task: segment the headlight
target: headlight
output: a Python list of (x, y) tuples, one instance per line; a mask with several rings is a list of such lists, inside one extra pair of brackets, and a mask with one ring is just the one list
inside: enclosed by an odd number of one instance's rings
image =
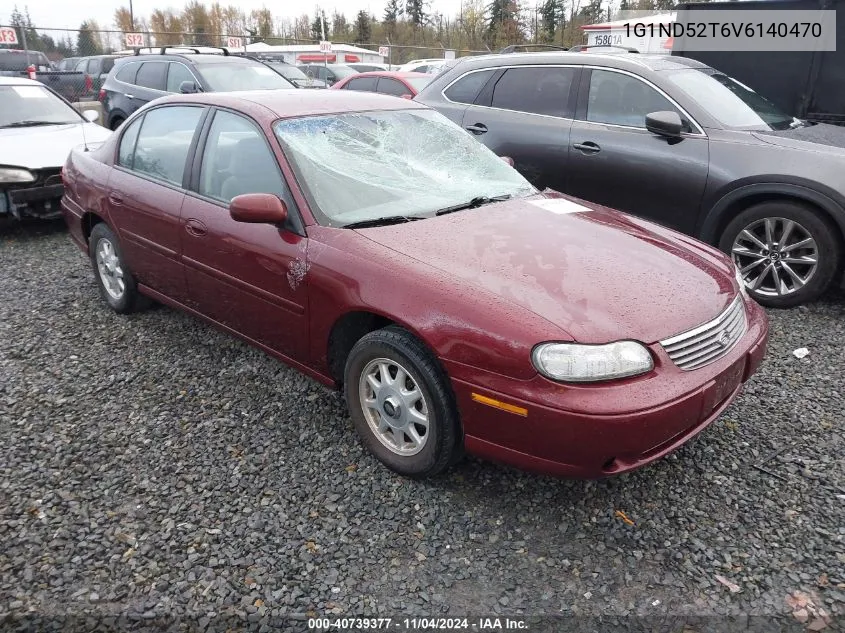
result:
[(748, 291), (742, 274), (738, 266), (734, 263), (735, 269), (735, 277), (737, 282), (739, 286), (740, 292), (744, 297), (748, 298)]
[(0, 167), (0, 183), (21, 183), (32, 182), (36, 180), (35, 176), (29, 171), (25, 169)]
[(585, 345), (570, 343), (546, 343), (536, 346), (532, 354), (533, 364), (540, 373), (554, 380), (569, 382), (590, 382), (616, 379), (638, 375), (650, 371), (654, 366), (652, 356), (646, 347), (636, 341), (622, 341), (601, 345)]

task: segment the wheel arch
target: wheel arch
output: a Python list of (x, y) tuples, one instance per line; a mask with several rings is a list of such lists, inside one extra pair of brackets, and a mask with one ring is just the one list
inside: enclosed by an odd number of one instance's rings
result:
[(845, 243), (845, 206), (831, 195), (805, 185), (796, 183), (753, 183), (743, 185), (734, 189), (721, 197), (706, 216), (699, 231), (699, 238), (708, 243), (717, 245), (723, 231), (735, 216), (747, 208), (761, 203), (776, 201), (787, 202), (792, 201), (811, 206), (818, 210), (839, 229), (837, 238), (841, 246)]
[(104, 217), (94, 212), (87, 211), (83, 215), (81, 221), (83, 236), (87, 245), (90, 240), (91, 234), (95, 226), (100, 223), (107, 223)]

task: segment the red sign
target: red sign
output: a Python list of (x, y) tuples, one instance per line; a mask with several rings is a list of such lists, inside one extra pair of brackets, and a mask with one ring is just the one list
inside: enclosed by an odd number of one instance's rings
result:
[(16, 29), (11, 27), (0, 27), (0, 44), (6, 44), (17, 45), (18, 41)]
[(327, 54), (332, 52), (332, 43), (329, 41), (321, 41), (319, 47), (320, 52)]
[(244, 38), (240, 37), (231, 36), (227, 38), (227, 48), (243, 48), (244, 46), (243, 39)]
[(128, 48), (140, 48), (144, 47), (144, 33), (125, 33), (124, 38), (125, 46)]

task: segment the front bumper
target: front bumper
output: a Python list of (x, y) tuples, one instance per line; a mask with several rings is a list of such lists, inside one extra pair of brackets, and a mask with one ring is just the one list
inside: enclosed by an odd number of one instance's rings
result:
[[(764, 357), (768, 339), (768, 328), (764, 311), (751, 301), (746, 306), (750, 327), (728, 355), (700, 369), (682, 372), (664, 355), (657, 355), (655, 371), (644, 376), (601, 385), (579, 386), (557, 384), (539, 376), (527, 381), (517, 381), (500, 376), (493, 377), (445, 363), (451, 376), (463, 424), (467, 451), (480, 457), (557, 476), (595, 478), (618, 474), (642, 467), (674, 451), (717, 419), (739, 393), (742, 385), (756, 372)], [(520, 407), (528, 411), (524, 417), (482, 404), (472, 397), (473, 393)]]
[(64, 191), (64, 187), (61, 181), (60, 170), (54, 169), (36, 172), (36, 182), (12, 186), (0, 191), (0, 214), (10, 214), (19, 219), (24, 216), (47, 219), (58, 218), (61, 214), (60, 202)]

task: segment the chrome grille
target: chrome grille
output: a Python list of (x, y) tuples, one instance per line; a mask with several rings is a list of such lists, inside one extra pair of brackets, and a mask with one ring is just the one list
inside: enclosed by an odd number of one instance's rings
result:
[(745, 310), (741, 296), (738, 295), (729, 307), (713, 320), (691, 330), (663, 340), (660, 343), (671, 359), (682, 370), (693, 370), (704, 366), (720, 358), (729, 352), (746, 331), (747, 325)]

